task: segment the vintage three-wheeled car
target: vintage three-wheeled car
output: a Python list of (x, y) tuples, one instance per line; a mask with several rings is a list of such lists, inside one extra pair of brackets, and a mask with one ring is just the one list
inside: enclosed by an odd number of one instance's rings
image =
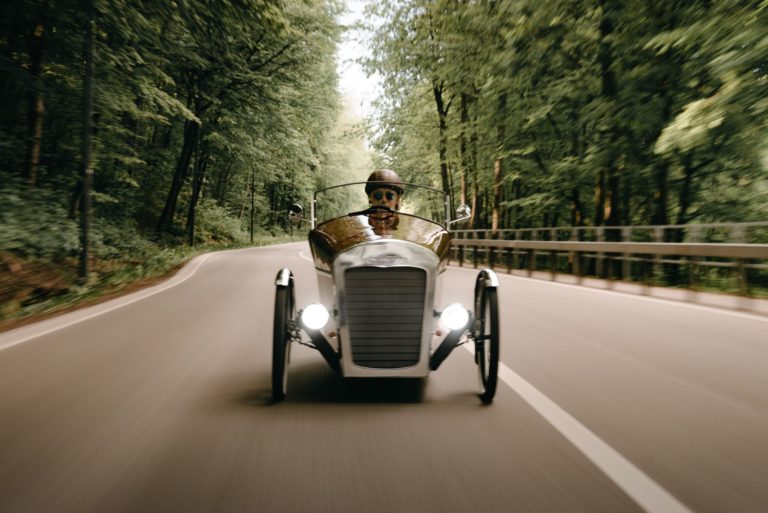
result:
[(274, 319), (272, 374), (273, 400), (280, 401), (286, 396), (291, 343), (301, 343), (317, 349), (331, 367), (345, 377), (425, 377), (439, 366), (455, 347), (464, 343), (474, 343), (475, 362), (479, 370), (481, 400), (489, 404), (495, 395), (499, 356), (498, 279), (492, 270), (481, 270), (476, 279), (471, 309), (458, 304), (439, 305), (442, 276), (446, 268), (451, 238), (448, 228), (469, 215), (467, 206), (461, 205), (451, 220), (450, 198), (440, 190), (419, 185), (378, 181), (375, 173), (369, 181), (340, 185), (316, 191), (312, 200), (310, 220), (303, 220), (303, 208), (295, 204), (290, 214), (294, 220), (312, 223), (309, 240), (319, 287), (320, 303), (306, 305), (297, 312), (292, 271), (284, 267), (277, 273)]

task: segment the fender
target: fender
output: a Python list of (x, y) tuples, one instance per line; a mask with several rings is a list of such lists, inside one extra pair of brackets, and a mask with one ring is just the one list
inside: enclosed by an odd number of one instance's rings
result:
[(497, 275), (493, 270), (489, 269), (483, 269), (479, 274), (478, 280), (482, 280), (484, 287), (497, 288), (499, 287), (499, 281)]
[(293, 275), (289, 268), (282, 268), (277, 274), (275, 281), (275, 285), (279, 287), (287, 287), (293, 284)]

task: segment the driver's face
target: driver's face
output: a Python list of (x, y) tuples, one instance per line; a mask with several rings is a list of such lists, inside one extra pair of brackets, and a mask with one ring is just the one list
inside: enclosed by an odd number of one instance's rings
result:
[(369, 198), (369, 203), (373, 206), (384, 206), (394, 210), (398, 203), (399, 199), (397, 192), (388, 188), (377, 188), (370, 193)]

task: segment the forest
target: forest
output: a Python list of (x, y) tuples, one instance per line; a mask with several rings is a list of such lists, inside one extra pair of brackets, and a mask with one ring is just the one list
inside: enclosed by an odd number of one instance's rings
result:
[(357, 28), (371, 51), (360, 62), (383, 86), (367, 124), (368, 148), (362, 138), (363, 126), (350, 117), (339, 91), (337, 47), (346, 29), (338, 20), (346, 5), (336, 0), (23, 0), (0, 5), (0, 320), (34, 309), (44, 311), (57, 301), (81, 300), (163, 273), (198, 251), (286, 240), (305, 235), (287, 222), (286, 210), (295, 201), (306, 202), (314, 188), (364, 178), (373, 164), (397, 170), (407, 181), (439, 187), (473, 208), (469, 227), (491, 229), (568, 226), (616, 226), (758, 221), (768, 220), (768, 1), (577, 0), (427, 0), (368, 2), (365, 19)]
[[(330, 0), (187, 0), (165, 1), (121, 0), (26, 0), (2, 3), (0, 19), (0, 250), (3, 315), (50, 296), (83, 291), (110, 280), (118, 285), (162, 271), (204, 248), (264, 243), (290, 234), (285, 211), (296, 198), (306, 198), (316, 186), (347, 176), (348, 161), (365, 150), (345, 115), (337, 88), (336, 47), (343, 30), (337, 20), (342, 5)], [(86, 275), (82, 276), (82, 211), (89, 212)]]
[(379, 101), (373, 140), (375, 149), (391, 168), (406, 171), (414, 181), (427, 169), (431, 180), (473, 207), (472, 227), (493, 229), (568, 226), (613, 226), (764, 221), (768, 216), (768, 1), (599, 0), (497, 1), (411, 0), (370, 5), (367, 26), (372, 53), (365, 61), (368, 70), (381, 76), (384, 92)]

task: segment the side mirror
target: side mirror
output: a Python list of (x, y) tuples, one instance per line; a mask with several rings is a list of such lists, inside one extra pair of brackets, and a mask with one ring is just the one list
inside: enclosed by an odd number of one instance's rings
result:
[(456, 210), (455, 215), (455, 219), (449, 222), (449, 225), (462, 222), (468, 220), (471, 216), (471, 208), (465, 204), (461, 204)]
[(298, 204), (292, 204), (289, 208), (288, 216), (289, 220), (292, 224), (296, 225), (300, 224), (303, 220), (303, 208)]

